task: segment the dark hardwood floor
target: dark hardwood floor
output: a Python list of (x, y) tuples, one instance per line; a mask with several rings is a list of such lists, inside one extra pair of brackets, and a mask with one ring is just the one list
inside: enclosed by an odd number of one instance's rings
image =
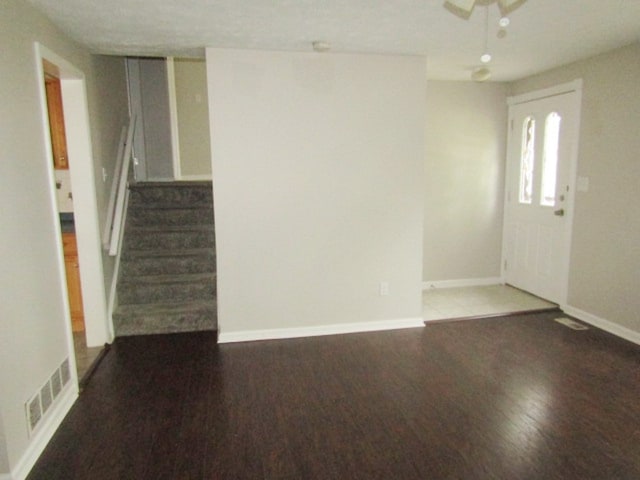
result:
[(558, 312), (435, 324), (418, 329), (215, 346), (215, 335), (205, 333), (118, 338), (27, 479), (119, 479), (634, 479), (640, 479), (640, 348), (596, 329), (577, 332), (553, 321)]

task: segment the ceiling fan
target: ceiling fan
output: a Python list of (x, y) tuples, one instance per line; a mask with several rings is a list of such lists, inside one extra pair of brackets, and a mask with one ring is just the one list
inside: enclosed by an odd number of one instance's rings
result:
[(522, 5), (527, 0), (445, 0), (444, 7), (461, 18), (468, 19), (473, 12), (475, 6), (487, 6), (493, 3), (497, 3), (500, 11), (503, 16), (505, 16), (512, 12)]

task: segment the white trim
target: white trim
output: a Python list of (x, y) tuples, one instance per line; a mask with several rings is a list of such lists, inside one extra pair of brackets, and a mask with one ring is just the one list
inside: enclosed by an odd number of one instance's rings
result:
[(417, 317), (392, 320), (324, 325), (304, 327), (280, 328), (261, 330), (242, 331), (226, 333), (220, 331), (218, 343), (229, 343), (253, 341), (279, 339), (283, 339), (341, 334), (367, 332), (393, 330), (400, 329), (424, 327), (424, 322), (422, 318)]
[(634, 343), (640, 345), (640, 332), (635, 331), (608, 320), (602, 318), (569, 305), (561, 305), (561, 310), (567, 314), (612, 334)]
[(582, 79), (575, 79), (573, 81), (553, 86), (548, 88), (537, 90), (519, 95), (507, 97), (507, 105), (511, 106), (563, 94), (573, 92), (581, 92), (582, 90), (583, 83)]
[[(53, 154), (51, 142), (46, 94), (44, 83), (44, 76), (43, 59), (46, 58), (60, 68), (62, 74), (62, 65), (65, 61), (59, 58), (55, 61), (49, 60), (57, 56), (48, 51), (36, 41), (34, 45), (35, 54), (36, 72), (39, 88), (41, 111), (42, 133), (44, 140), (46, 163), (46, 170), (49, 182), (50, 212), (56, 225), (60, 223), (55, 190), (55, 175), (53, 165)], [(67, 354), (72, 374), (76, 371), (76, 363), (69, 301), (67, 289), (65, 264), (63, 248), (62, 235), (58, 228), (55, 238), (55, 254), (58, 267), (58, 279), (65, 321), (65, 334), (67, 346)], [(77, 373), (73, 380), (77, 385)]]
[(168, 97), (170, 121), (171, 140), (172, 146), (173, 162), (174, 178), (177, 180), (182, 179), (180, 151), (179, 144), (178, 114), (177, 105), (174, 58), (169, 56), (166, 60), (167, 83), (168, 91)]
[(451, 280), (428, 281), (424, 281), (422, 285), (424, 291), (433, 288), (455, 288), (462, 287), (485, 286), (504, 284), (504, 279), (500, 277), (487, 277), (485, 278), (459, 279)]
[(182, 175), (179, 180), (182, 181), (212, 181), (212, 175), (210, 174), (195, 174), (193, 175)]
[[(27, 476), (51, 439), (78, 397), (77, 383), (70, 381), (65, 385), (65, 391), (61, 393), (52, 409), (42, 421), (43, 423), (39, 425), (27, 448), (12, 471), (10, 478), (14, 480), (24, 480)], [(75, 385), (76, 388), (71, 388)]]
[[(34, 42), (36, 65), (40, 94), (42, 126), (47, 156), (47, 172), (50, 179), (50, 196), (53, 200), (51, 209), (57, 224), (58, 216), (55, 198), (55, 184), (53, 166), (53, 154), (51, 149), (49, 127), (42, 61), (46, 59), (60, 69), (60, 75), (68, 154), (72, 160), (69, 168), (74, 198), (74, 212), (81, 284), (86, 332), (87, 346), (103, 346), (108, 336), (107, 307), (102, 259), (101, 231), (99, 225), (93, 153), (91, 138), (86, 83), (83, 72), (38, 42)], [(75, 367), (75, 360), (65, 273), (61, 234), (57, 233), (58, 250), (57, 254), (60, 267), (61, 293), (68, 321), (67, 330), (69, 354)]]
[(114, 165), (113, 178), (111, 184), (110, 194), (105, 219), (105, 224), (103, 230), (102, 236), (103, 250), (109, 250), (114, 217), (116, 199), (116, 195), (118, 188), (118, 180), (120, 177), (120, 170), (123, 164), (123, 159), (126, 147), (128, 126), (124, 125), (121, 130), (120, 140), (119, 140), (115, 166)]
[[(121, 260), (122, 248), (119, 248), (116, 255), (108, 302), (108, 327), (109, 337), (107, 343), (112, 343), (115, 338), (115, 327), (113, 321), (113, 314), (117, 306), (117, 287), (119, 276), (119, 271)], [(127, 216), (129, 196), (130, 190), (126, 189), (125, 193), (123, 210), (122, 213), (122, 225), (125, 225)], [(120, 237), (117, 244), (122, 245), (124, 233), (124, 228), (122, 228), (119, 233)]]
[(118, 178), (113, 180), (117, 183), (115, 205), (112, 212), (108, 212), (109, 215), (113, 215), (112, 227), (109, 240), (109, 247), (108, 252), (110, 256), (116, 256), (121, 249), (122, 233), (124, 226), (124, 220), (126, 216), (126, 200), (128, 192), (128, 182), (133, 141), (135, 137), (136, 122), (138, 117), (133, 115), (130, 120), (124, 152)]

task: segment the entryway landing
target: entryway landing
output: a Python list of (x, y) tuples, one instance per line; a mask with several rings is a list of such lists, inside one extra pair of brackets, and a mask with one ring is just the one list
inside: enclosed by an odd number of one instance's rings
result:
[(489, 286), (482, 286), (447, 288), (431, 288), (423, 292), (423, 317), (425, 321), (457, 319), (481, 316), (487, 316), (528, 311), (536, 311), (557, 308), (557, 305), (508, 285), (491, 285)]

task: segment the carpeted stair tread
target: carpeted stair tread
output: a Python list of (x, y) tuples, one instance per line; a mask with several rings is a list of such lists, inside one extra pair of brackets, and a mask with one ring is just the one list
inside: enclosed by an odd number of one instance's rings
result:
[(138, 189), (146, 189), (155, 187), (166, 188), (174, 188), (197, 187), (205, 188), (211, 190), (212, 186), (210, 181), (204, 180), (185, 180), (177, 182), (173, 181), (148, 181), (140, 182), (133, 184), (129, 187), (131, 190)]
[(161, 284), (186, 283), (193, 283), (207, 281), (215, 282), (216, 278), (216, 273), (196, 273), (194, 274), (168, 275), (143, 275), (131, 276), (130, 278), (124, 279), (121, 283), (122, 285), (126, 285), (130, 283)]
[(216, 330), (217, 326), (216, 317), (216, 301), (198, 302), (146, 305), (128, 305), (119, 307), (118, 311), (114, 313), (114, 320), (117, 336), (148, 334), (161, 334), (208, 330)]
[(140, 233), (151, 234), (161, 232), (189, 232), (193, 231), (197, 232), (206, 231), (206, 232), (215, 231), (215, 228), (213, 224), (203, 224), (169, 225), (133, 225), (129, 228), (129, 232), (134, 233)]
[(215, 257), (215, 252), (211, 252), (211, 248), (196, 248), (192, 249), (176, 249), (172, 250), (158, 249), (130, 249), (123, 253), (122, 257), (127, 259), (148, 258), (154, 257), (156, 258), (179, 257)]
[(126, 314), (135, 316), (152, 314), (165, 313), (192, 312), (203, 312), (215, 310), (216, 306), (216, 300), (212, 300), (210, 301), (187, 302), (173, 303), (156, 303), (152, 305), (144, 304), (138, 304), (120, 305), (115, 314), (120, 315)]
[(212, 210), (211, 204), (193, 205), (194, 204), (177, 206), (171, 203), (153, 202), (152, 203), (140, 204), (133, 205), (132, 208), (139, 211), (146, 211), (157, 210), (161, 211), (166, 210), (184, 210), (188, 211), (193, 210)]
[(130, 250), (123, 254), (121, 262), (122, 278), (125, 282), (128, 276), (153, 275), (176, 275), (194, 273), (215, 273), (216, 267), (215, 253), (212, 248), (202, 248), (200, 249), (148, 250)]

